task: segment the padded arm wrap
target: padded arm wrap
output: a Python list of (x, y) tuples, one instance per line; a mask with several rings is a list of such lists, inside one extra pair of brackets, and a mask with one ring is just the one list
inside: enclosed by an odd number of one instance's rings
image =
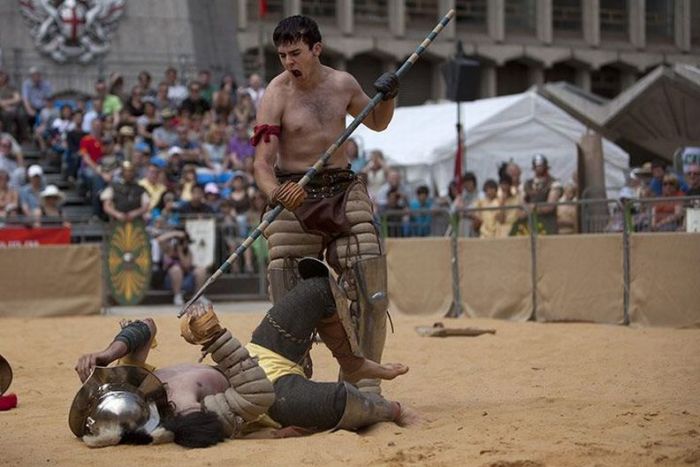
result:
[(147, 344), (151, 339), (151, 331), (148, 325), (142, 321), (138, 320), (124, 325), (113, 341), (122, 341), (127, 347), (129, 353)]
[(224, 423), (236, 428), (235, 415), (248, 422), (256, 420), (268, 410), (275, 400), (273, 385), (255, 359), (251, 358), (246, 348), (227, 330), (203, 351), (210, 353), (212, 357), (229, 381), (231, 387), (223, 393), (205, 397), (204, 402), (207, 409), (217, 413)]

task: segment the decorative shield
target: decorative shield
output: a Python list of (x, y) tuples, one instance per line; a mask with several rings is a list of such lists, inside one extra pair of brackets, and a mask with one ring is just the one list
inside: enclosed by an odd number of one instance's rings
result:
[(6, 359), (0, 354), (0, 397), (8, 389), (12, 381), (13, 377), (12, 369)]
[(151, 256), (150, 239), (143, 223), (139, 221), (114, 224), (108, 238), (107, 249), (106, 274), (109, 284), (111, 293), (117, 303), (121, 305), (134, 305), (139, 303), (149, 289), (151, 278)]

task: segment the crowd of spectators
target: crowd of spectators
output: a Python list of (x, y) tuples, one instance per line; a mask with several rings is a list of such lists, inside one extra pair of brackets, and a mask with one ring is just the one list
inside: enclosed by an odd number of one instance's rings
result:
[[(90, 222), (122, 221), (140, 219), (146, 222), (160, 256), (154, 259), (167, 270), (166, 282), (187, 282), (189, 276), (201, 277), (196, 265), (173, 259), (178, 250), (169, 247), (181, 234), (163, 235), (169, 232), (182, 232), (183, 220), (194, 217), (215, 217), (227, 232), (226, 247), (232, 250), (258, 221), (266, 201), (255, 185), (253, 174), (254, 149), (249, 142), (256, 116), (256, 108), (265, 90), (259, 75), (250, 75), (246, 83), (237, 83), (233, 75), (226, 75), (215, 85), (209, 71), (203, 69), (190, 81), (179, 80), (177, 70), (169, 67), (157, 81), (146, 71), (141, 72), (133, 84), (117, 73), (95, 81), (93, 95), (67, 97), (57, 102), (51, 84), (38, 69), (32, 68), (20, 91), (11, 84), (8, 73), (0, 72), (0, 221), (15, 217), (27, 225), (38, 226), (55, 219), (67, 224), (60, 205), (64, 195), (55, 185), (46, 185), (42, 165), (53, 164), (59, 166), (64, 182), (75, 188), (91, 208)], [(20, 143), (34, 140), (42, 155), (41, 165), (24, 166)], [(251, 272), (256, 266), (250, 253), (242, 260), (241, 271)], [(183, 280), (169, 272), (182, 269)], [(264, 247), (256, 246), (256, 253), (265, 255)]]
[[(25, 165), (19, 142), (34, 140), (49, 162), (59, 165), (65, 182), (74, 186), (91, 208), (91, 221), (143, 219), (154, 239), (181, 228), (186, 218), (206, 216), (218, 218), (228, 252), (235, 248), (258, 221), (267, 199), (256, 188), (253, 173), (254, 148), (249, 144), (257, 108), (265, 88), (260, 76), (253, 74), (240, 86), (232, 75), (225, 75), (215, 84), (209, 71), (203, 70), (187, 82), (179, 78), (177, 70), (169, 67), (158, 81), (145, 70), (130, 84), (118, 72), (95, 82), (93, 95), (56, 101), (52, 84), (34, 67), (19, 89), (13, 85), (8, 74), (0, 70), (0, 222), (13, 216), (22, 218), (28, 225), (59, 224), (69, 225), (60, 207), (65, 195), (54, 185), (46, 185), (41, 165)], [(579, 194), (574, 182), (561, 183), (550, 175), (548, 160), (542, 154), (532, 157), (533, 178), (521, 181), (522, 168), (512, 161), (501, 164), (497, 176), (480, 183), (470, 171), (449, 186), (447, 197), (433, 196), (430, 186), (409, 187), (398, 168), (390, 167), (380, 150), (362, 151), (351, 138), (344, 147), (352, 168), (365, 181), (386, 234), (393, 237), (436, 235), (434, 207), (461, 214), (458, 227), (462, 236), (492, 238), (527, 233), (533, 226), (541, 233), (574, 233), (579, 231), (577, 205), (560, 202), (575, 202)], [(632, 171), (629, 184), (622, 192), (623, 200), (698, 194), (700, 179), (698, 163), (688, 165), (681, 177), (657, 160)], [(636, 212), (635, 223), (646, 230), (676, 230), (683, 218), (682, 204), (674, 201), (655, 203), (651, 212)], [(256, 269), (252, 251), (247, 253), (239, 268), (244, 273)], [(537, 225), (528, 224), (528, 211), (536, 212)], [(617, 229), (614, 215), (609, 230)], [(261, 245), (254, 252), (265, 255)]]

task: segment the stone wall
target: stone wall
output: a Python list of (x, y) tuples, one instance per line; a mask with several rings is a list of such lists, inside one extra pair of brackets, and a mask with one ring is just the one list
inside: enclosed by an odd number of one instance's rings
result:
[(127, 0), (125, 12), (112, 38), (110, 52), (86, 66), (76, 63), (60, 64), (41, 54), (34, 46), (30, 31), (20, 11), (19, 2), (12, 0), (0, 1), (0, 63), (11, 75), (14, 83), (19, 85), (31, 66), (39, 66), (56, 90), (70, 89), (91, 92), (97, 76), (106, 76), (115, 70), (123, 74), (128, 88), (133, 84), (139, 71), (148, 70), (153, 77), (154, 85), (161, 80), (166, 67), (173, 66), (179, 70), (180, 77), (187, 79), (195, 76), (197, 68), (211, 69), (216, 79), (225, 72), (233, 72), (240, 81), (243, 76), (240, 55), (237, 44), (235, 3), (227, 0), (151, 0), (145, 1)]

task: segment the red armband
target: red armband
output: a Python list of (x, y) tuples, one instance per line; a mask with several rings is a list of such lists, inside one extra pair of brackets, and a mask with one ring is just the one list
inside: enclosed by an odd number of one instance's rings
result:
[(250, 140), (251, 146), (257, 146), (262, 139), (265, 142), (270, 142), (270, 135), (279, 137), (282, 128), (278, 125), (259, 124), (254, 127), (254, 133)]

